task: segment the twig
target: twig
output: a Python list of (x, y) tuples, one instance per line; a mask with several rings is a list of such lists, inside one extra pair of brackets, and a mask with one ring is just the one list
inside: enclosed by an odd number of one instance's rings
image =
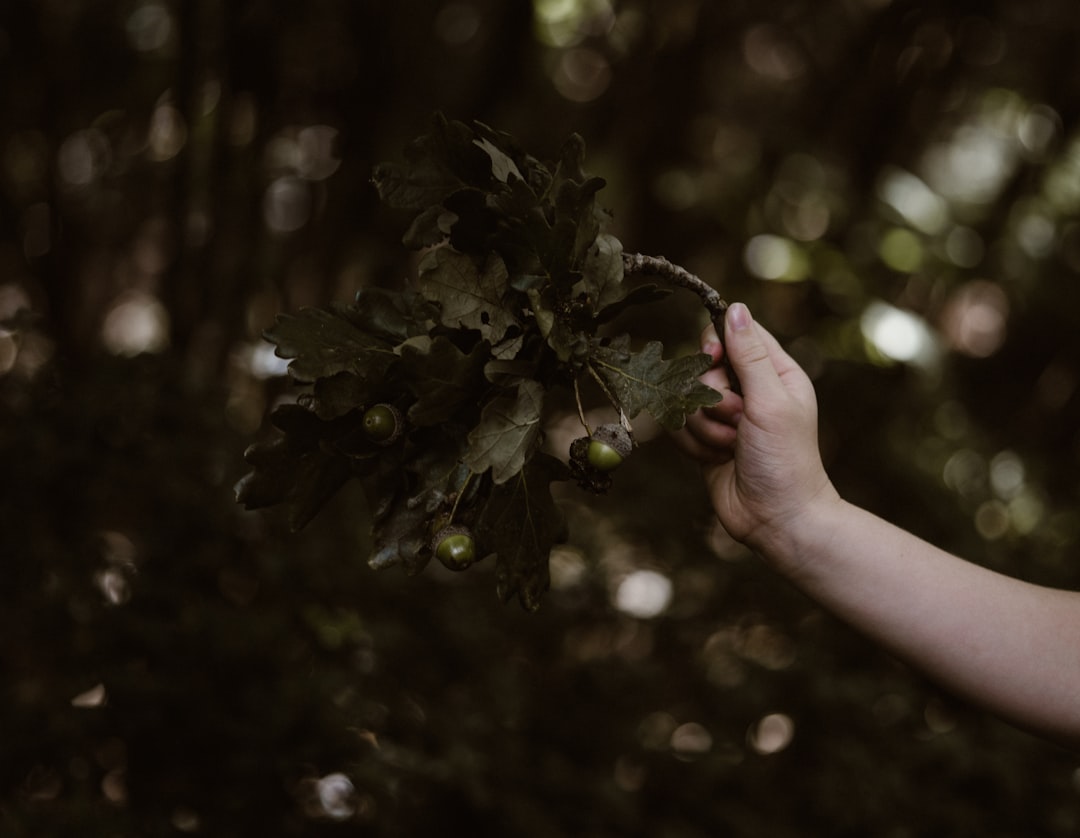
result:
[(624, 273), (629, 274), (638, 274), (649, 275), (694, 292), (698, 295), (708, 312), (721, 344), (725, 349), (722, 361), (728, 373), (732, 390), (737, 393), (742, 392), (738, 380), (727, 356), (724, 329), (724, 321), (728, 304), (715, 289), (693, 274), (663, 257), (631, 253), (623, 253)]
[(575, 396), (579, 419), (587, 434), (591, 437), (592, 433), (585, 415), (581, 398), (579, 382), (576, 375), (573, 380)]

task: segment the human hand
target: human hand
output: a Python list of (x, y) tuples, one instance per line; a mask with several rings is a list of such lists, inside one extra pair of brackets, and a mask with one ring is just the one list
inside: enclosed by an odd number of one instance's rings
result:
[(674, 437), (682, 449), (701, 463), (712, 503), (721, 522), (732, 537), (759, 549), (784, 536), (818, 499), (837, 498), (822, 464), (818, 447), (816, 398), (809, 378), (768, 331), (754, 321), (745, 305), (734, 304), (727, 310), (725, 326), (727, 360), (738, 377), (743, 395), (733, 392), (731, 379), (721, 362), (725, 351), (711, 325), (702, 336), (702, 351), (714, 358), (714, 365), (701, 380), (723, 394), (723, 400), (688, 417), (687, 426)]

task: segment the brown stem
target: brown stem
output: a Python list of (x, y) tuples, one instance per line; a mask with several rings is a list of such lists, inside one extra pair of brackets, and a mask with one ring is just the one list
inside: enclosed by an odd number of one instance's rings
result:
[(640, 274), (653, 276), (666, 282), (690, 290), (697, 294), (708, 311), (721, 345), (725, 350), (722, 361), (728, 373), (732, 390), (737, 393), (741, 392), (739, 382), (727, 356), (724, 329), (724, 321), (728, 304), (715, 289), (693, 274), (663, 257), (629, 253), (623, 253), (624, 273), (629, 274)]

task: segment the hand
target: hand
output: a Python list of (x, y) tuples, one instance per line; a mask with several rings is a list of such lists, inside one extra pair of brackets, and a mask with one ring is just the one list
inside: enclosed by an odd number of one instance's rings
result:
[(817, 407), (812, 382), (769, 332), (754, 322), (744, 304), (733, 304), (727, 311), (725, 326), (728, 359), (740, 381), (742, 396), (732, 391), (729, 377), (720, 361), (725, 351), (711, 326), (703, 335), (702, 350), (714, 358), (715, 366), (701, 380), (723, 394), (723, 400), (688, 417), (686, 428), (675, 435), (681, 448), (701, 463), (714, 508), (725, 529), (735, 538), (759, 549), (783, 536), (818, 499), (838, 499), (820, 460), (817, 438)]

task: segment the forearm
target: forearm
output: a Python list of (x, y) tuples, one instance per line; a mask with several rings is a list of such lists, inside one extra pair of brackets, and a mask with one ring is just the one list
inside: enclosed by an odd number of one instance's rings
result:
[(840, 499), (831, 496), (794, 525), (769, 533), (753, 545), (762, 558), (826, 608), (957, 695), (976, 702), (1019, 725), (1080, 748), (1080, 594), (1042, 588), (997, 573), (947, 553)]

